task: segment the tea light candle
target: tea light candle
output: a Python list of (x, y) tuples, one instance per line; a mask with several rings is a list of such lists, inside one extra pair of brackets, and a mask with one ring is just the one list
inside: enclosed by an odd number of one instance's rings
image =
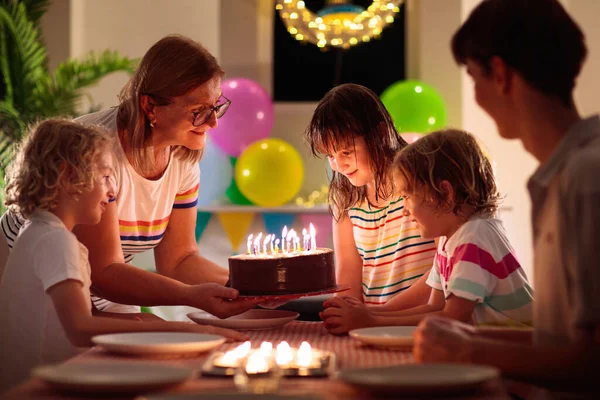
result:
[(247, 341), (234, 349), (227, 352), (220, 357), (215, 360), (215, 365), (222, 367), (227, 367), (229, 368), (236, 367), (240, 360), (247, 356), (250, 351), (251, 347), (251, 341)]
[(276, 352), (276, 362), (279, 366), (284, 367), (288, 367), (292, 363), (293, 359), (293, 353), (289, 345), (286, 341), (282, 341), (277, 345)]
[(272, 343), (268, 342), (262, 342), (259, 351), (266, 357), (268, 357), (271, 353), (273, 351), (273, 347)]
[(248, 357), (246, 365), (246, 372), (249, 374), (265, 373), (269, 371), (269, 365), (266, 357), (261, 350), (255, 351), (251, 353)]
[(297, 352), (296, 358), (296, 362), (299, 367), (309, 367), (312, 363), (312, 349), (309, 343), (303, 340), (300, 347)]

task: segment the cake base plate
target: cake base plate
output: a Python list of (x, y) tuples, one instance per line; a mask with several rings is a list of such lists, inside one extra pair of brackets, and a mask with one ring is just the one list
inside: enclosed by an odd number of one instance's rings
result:
[(328, 289), (325, 289), (318, 291), (299, 293), (288, 294), (268, 295), (241, 295), (237, 298), (244, 300), (252, 300), (273, 301), (286, 300), (286, 301), (298, 299), (303, 297), (318, 296), (318, 295), (331, 294), (346, 291), (350, 289), (350, 285), (345, 284), (343, 285), (337, 285)]

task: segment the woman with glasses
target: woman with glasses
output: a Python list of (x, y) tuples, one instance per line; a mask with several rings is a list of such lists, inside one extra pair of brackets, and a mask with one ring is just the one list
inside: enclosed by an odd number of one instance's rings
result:
[[(201, 188), (198, 161), (202, 156), (208, 130), (217, 127), (217, 119), (224, 115), (231, 102), (221, 93), (221, 79), (224, 74), (217, 61), (203, 46), (183, 36), (171, 35), (160, 40), (148, 50), (131, 79), (121, 92), (119, 106), (77, 118), (82, 124), (103, 126), (118, 136), (120, 147), (115, 150), (120, 161), (115, 173), (118, 191), (97, 225), (80, 227), (73, 232), (88, 249), (92, 273), (92, 288), (94, 308), (103, 312), (139, 313), (139, 306), (170, 305), (185, 305), (200, 308), (221, 317), (237, 314), (255, 306), (251, 301), (230, 301), (238, 296), (237, 291), (223, 286), (228, 281), (228, 271), (199, 255), (195, 235), (197, 193)], [(18, 215), (7, 212), (0, 220), (9, 249), (24, 222)], [(157, 274), (140, 269), (128, 264), (136, 254), (153, 248)]]

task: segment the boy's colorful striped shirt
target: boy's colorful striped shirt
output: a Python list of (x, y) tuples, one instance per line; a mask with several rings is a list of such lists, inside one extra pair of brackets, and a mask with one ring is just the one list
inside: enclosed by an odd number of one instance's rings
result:
[(427, 282), (432, 288), (443, 291), (446, 299), (451, 295), (476, 302), (473, 319), (477, 325), (531, 326), (533, 293), (524, 271), (515, 257), (514, 252), (507, 238), (501, 221), (494, 218), (473, 217), (459, 228), (449, 239), (441, 238), (432, 271)]
[(433, 240), (421, 238), (419, 230), (416, 224), (403, 217), (403, 198), (397, 198), (384, 207), (380, 208), (375, 208), (364, 203), (359, 206), (351, 208), (348, 213), (352, 223), (355, 243), (359, 253), (363, 260), (363, 274), (362, 283), (363, 299), (366, 304), (384, 304), (397, 294), (409, 287), (432, 267), (433, 260), (435, 253), (435, 244)]

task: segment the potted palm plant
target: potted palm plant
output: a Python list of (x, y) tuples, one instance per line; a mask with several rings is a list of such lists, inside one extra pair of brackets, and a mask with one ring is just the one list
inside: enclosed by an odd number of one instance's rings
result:
[(39, 27), (39, 21), (52, 2), (48, 0), (0, 0), (0, 201), (0, 208), (3, 208), (5, 167), (13, 157), (14, 147), (22, 138), (28, 125), (38, 120), (55, 116), (77, 116), (80, 100), (85, 93), (83, 89), (97, 83), (104, 76), (117, 71), (133, 72), (137, 61), (121, 56), (115, 51), (105, 51), (99, 54), (90, 53), (87, 57), (78, 60), (70, 59), (63, 62), (53, 71), (49, 71), (46, 47), (42, 40)]

